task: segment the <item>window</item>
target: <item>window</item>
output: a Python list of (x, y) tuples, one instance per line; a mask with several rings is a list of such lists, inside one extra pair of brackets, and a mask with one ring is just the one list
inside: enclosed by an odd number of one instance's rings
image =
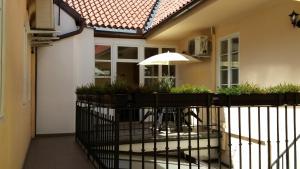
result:
[(138, 48), (136, 47), (118, 47), (118, 59), (138, 59)]
[(2, 33), (3, 29), (3, 2), (4, 1), (0, 0), (0, 119), (3, 115), (3, 90), (4, 92), (3, 85), (3, 60), (2, 56), (3, 52), (3, 31)]
[(111, 48), (110, 46), (100, 45), (96, 45), (95, 48), (95, 85), (100, 85), (111, 82)]
[(239, 56), (240, 52), (239, 47), (239, 37), (237, 36), (231, 36), (231, 37), (221, 40), (220, 45), (220, 60), (219, 65), (220, 69), (219, 76), (220, 87), (226, 87), (235, 86), (239, 84)]
[[(158, 81), (159, 77), (159, 66), (157, 65), (148, 65), (150, 66), (145, 66), (144, 76), (145, 78), (145, 84), (151, 84)], [(145, 51), (145, 59), (146, 59), (150, 57), (158, 54), (159, 53), (159, 49), (157, 48), (147, 48), (146, 46)]]
[[(145, 81), (144, 82), (145, 85), (150, 84), (154, 82), (156, 82), (165, 78), (170, 78), (172, 79), (174, 83), (173, 84), (175, 87), (176, 73), (176, 66), (174, 65), (148, 65), (150, 66), (145, 66), (144, 77)], [(145, 59), (158, 54), (159, 52), (159, 48), (146, 47), (145, 50)], [(161, 53), (171, 52), (175, 52), (177, 50), (174, 48), (161, 48)]]
[[(169, 78), (173, 80), (173, 86), (175, 86), (176, 82), (176, 66), (174, 65), (162, 65), (162, 78)], [(162, 53), (171, 52), (176, 52), (176, 49), (174, 48), (162, 48)]]

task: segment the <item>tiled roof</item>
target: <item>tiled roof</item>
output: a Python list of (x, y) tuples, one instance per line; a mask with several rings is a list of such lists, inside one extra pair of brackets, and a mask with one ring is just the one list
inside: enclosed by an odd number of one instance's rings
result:
[(194, 0), (160, 0), (157, 11), (156, 12), (154, 19), (153, 17), (153, 22), (151, 27), (157, 25), (168, 17), (170, 16), (188, 4)]
[(62, 0), (81, 15), (85, 20), (87, 25), (94, 27), (103, 28), (126, 29), (134, 30), (141, 29), (145, 29), (145, 27), (151, 28), (157, 25), (170, 16), (194, 0)]

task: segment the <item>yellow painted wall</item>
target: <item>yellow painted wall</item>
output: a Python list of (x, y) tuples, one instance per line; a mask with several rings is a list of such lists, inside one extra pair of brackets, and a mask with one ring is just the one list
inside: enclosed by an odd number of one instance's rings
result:
[[(212, 50), (212, 53), (210, 58), (202, 58), (199, 63), (179, 64), (177, 67), (177, 77), (178, 85), (189, 84), (196, 85), (200, 85), (208, 87), (212, 90), (216, 89), (215, 88), (215, 53), (214, 55), (215, 50)], [(188, 41), (194, 37), (202, 35), (206, 35), (210, 37), (211, 37), (212, 45), (212, 49), (215, 49), (215, 43), (213, 43), (215, 40), (215, 36), (211, 36), (211, 32), (208, 28), (207, 30), (203, 30), (195, 32), (188, 36), (184, 39), (180, 41), (178, 46), (179, 46), (181, 52), (187, 52)]]
[(218, 39), (225, 36), (238, 32), (240, 33), (240, 77), (240, 82), (252, 82), (263, 86), (268, 85), (273, 85), (284, 82), (300, 83), (299, 72), (300, 74), (300, 29), (292, 27), (289, 16), (288, 15), (294, 10), (300, 12), (300, 2), (296, 2), (291, 0), (277, 0), (259, 9), (253, 11), (244, 17), (235, 22), (231, 22), (217, 26), (216, 29), (216, 34)]
[(5, 42), (4, 69), (4, 81), (5, 85), (4, 108), (4, 117), (0, 121), (0, 169), (21, 169), (22, 167), (31, 138), (32, 131), (31, 120), (31, 100), (24, 101), (23, 97), (24, 89), (24, 66), (23, 62), (24, 53), (26, 52), (30, 53), (30, 48), (25, 45), (25, 30), (24, 25), (27, 19), (26, 8), (26, 0), (6, 0), (5, 11), (4, 17), (5, 21), (4, 44)]
[[(300, 73), (300, 29), (292, 26), (288, 15), (294, 10), (300, 13), (300, 2), (296, 2), (291, 0), (277, 0), (268, 3), (253, 10), (243, 13), (235, 18), (231, 18), (224, 22), (220, 23), (215, 26), (215, 30), (216, 34), (212, 36), (213, 44), (213, 50), (211, 58), (200, 63), (194, 64), (180, 65), (178, 68), (178, 80), (179, 84), (183, 84), (187, 83), (197, 85), (202, 85), (207, 86), (212, 89), (216, 88), (217, 61), (218, 57), (219, 39), (235, 33), (240, 33), (240, 83), (249, 82), (258, 84), (262, 86), (275, 85), (279, 83), (289, 82), (290, 83), (300, 83), (300, 78), (298, 78)], [(208, 32), (200, 31), (193, 32), (177, 43), (180, 47), (180, 51), (187, 51), (187, 41), (190, 37), (208, 34)]]

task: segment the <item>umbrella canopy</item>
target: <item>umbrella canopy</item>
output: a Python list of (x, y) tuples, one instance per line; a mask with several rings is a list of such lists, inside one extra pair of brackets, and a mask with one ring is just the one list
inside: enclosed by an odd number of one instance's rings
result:
[(191, 56), (183, 54), (171, 52), (166, 52), (168, 53), (163, 53), (150, 57), (139, 63), (139, 65), (172, 65), (180, 63), (198, 62), (200, 62), (199, 60)]

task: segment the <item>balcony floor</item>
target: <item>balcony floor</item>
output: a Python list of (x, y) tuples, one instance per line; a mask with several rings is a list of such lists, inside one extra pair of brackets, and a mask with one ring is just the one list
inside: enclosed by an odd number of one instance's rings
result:
[(32, 140), (23, 169), (95, 169), (91, 163), (88, 159), (86, 155), (75, 141), (74, 136), (55, 136), (57, 137), (51, 136), (47, 137), (43, 136), (44, 137), (38, 137)]

